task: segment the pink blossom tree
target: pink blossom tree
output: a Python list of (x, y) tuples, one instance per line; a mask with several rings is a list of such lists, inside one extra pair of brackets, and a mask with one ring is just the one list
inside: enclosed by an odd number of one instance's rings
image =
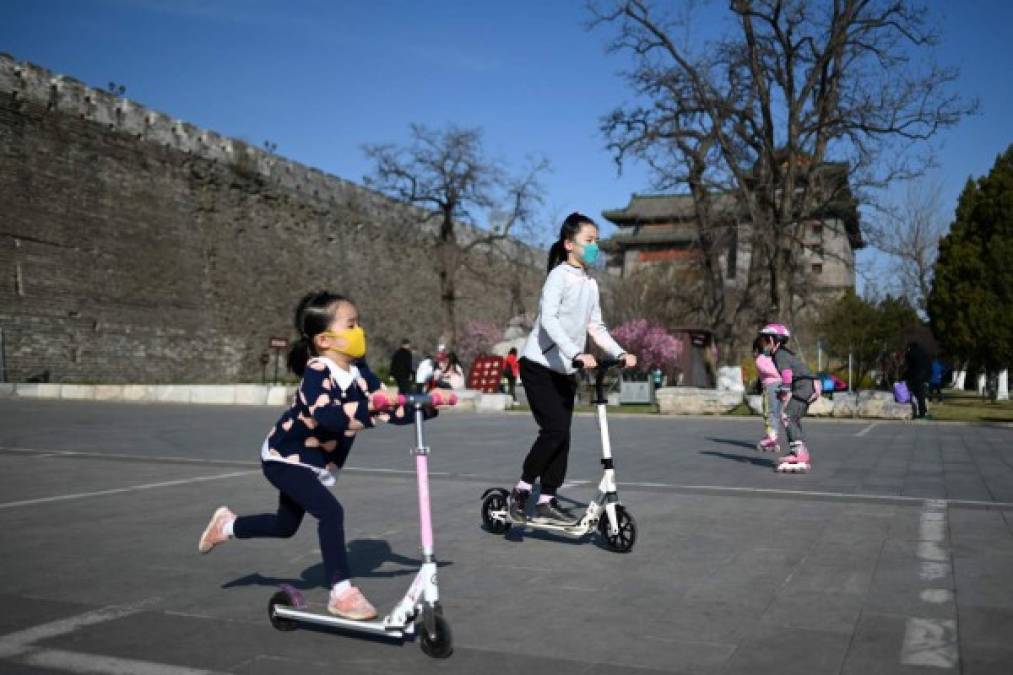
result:
[(490, 354), (493, 346), (503, 339), (503, 329), (496, 323), (492, 321), (472, 319), (465, 322), (458, 334), (458, 340), (455, 347), (458, 356), (467, 371), (476, 357), (486, 354)]
[(638, 368), (645, 371), (658, 368), (666, 372), (672, 371), (677, 365), (683, 349), (683, 342), (666, 332), (663, 328), (644, 319), (633, 319), (622, 324), (611, 331), (614, 338), (627, 350), (638, 357)]

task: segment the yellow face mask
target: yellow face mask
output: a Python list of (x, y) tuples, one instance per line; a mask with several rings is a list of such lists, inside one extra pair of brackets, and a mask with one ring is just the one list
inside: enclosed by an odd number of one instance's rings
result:
[(344, 347), (340, 348), (335, 348), (335, 350), (352, 358), (357, 359), (363, 357), (366, 352), (366, 338), (364, 329), (357, 325), (356, 327), (342, 330), (343, 331), (327, 331), (321, 334), (335, 338), (340, 339), (344, 341)]

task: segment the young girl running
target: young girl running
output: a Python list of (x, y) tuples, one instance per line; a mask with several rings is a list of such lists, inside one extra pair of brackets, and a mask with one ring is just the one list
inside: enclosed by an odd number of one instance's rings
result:
[(780, 424), (780, 403), (777, 392), (783, 383), (771, 357), (769, 348), (764, 346), (764, 340), (763, 336), (758, 336), (753, 345), (753, 354), (761, 387), (762, 407), (765, 426), (765, 435), (757, 444), (757, 449), (766, 452), (778, 452), (780, 448), (778, 440), (778, 431)]
[(267, 480), (279, 490), (278, 512), (238, 517), (224, 505), (216, 510), (199, 540), (198, 551), (203, 554), (232, 538), (291, 537), (298, 529), (306, 511), (319, 520), (318, 531), (327, 582), (331, 589), (327, 608), (331, 613), (348, 619), (365, 620), (374, 618), (377, 612), (357, 587), (351, 585), (343, 525), (344, 509), (327, 487), (336, 482), (330, 470), (342, 468), (358, 431), (374, 426), (377, 420), (410, 425), (413, 420), (400, 407), (392, 416), (373, 408), (368, 394), (383, 387), (363, 363), (362, 372), (355, 364), (366, 352), (365, 333), (360, 325), (356, 305), (346, 297), (323, 291), (306, 295), (296, 308), (295, 327), (301, 337), (293, 344), (288, 357), (288, 367), (302, 379), (291, 408), (285, 412), (264, 441), (261, 451), (262, 469)]
[(610, 335), (602, 321), (597, 283), (587, 274), (587, 267), (595, 262), (598, 256), (598, 227), (589, 217), (574, 212), (564, 220), (557, 240), (550, 249), (548, 260), (548, 276), (541, 292), (539, 314), (524, 347), (520, 361), (520, 375), (529, 404), (539, 428), (539, 433), (524, 462), (520, 481), (512, 491), (509, 510), (512, 518), (519, 522), (526, 519), (526, 508), (534, 482), (539, 480), (542, 488), (532, 517), (540, 522), (568, 523), (576, 518), (558, 504), (556, 494), (565, 477), (570, 440), (570, 428), (577, 384), (572, 363), (576, 359), (587, 369), (597, 365), (593, 355), (584, 352), (588, 334), (610, 356), (623, 360), (625, 368), (636, 366), (636, 357), (625, 353)]
[(781, 378), (780, 396), (786, 418), (786, 430), (789, 442), (789, 453), (780, 458), (776, 468), (777, 472), (807, 472), (811, 470), (811, 461), (808, 449), (805, 444), (800, 423), (810, 404), (818, 398), (820, 392), (819, 385), (808, 366), (785, 346), (790, 336), (790, 331), (781, 324), (768, 324), (759, 331), (762, 342), (762, 348), (770, 353), (775, 366)]

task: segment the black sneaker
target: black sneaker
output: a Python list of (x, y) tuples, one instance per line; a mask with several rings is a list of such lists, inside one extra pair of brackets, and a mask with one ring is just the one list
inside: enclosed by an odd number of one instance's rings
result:
[(535, 508), (534, 521), (556, 524), (571, 524), (576, 521), (575, 515), (560, 505), (557, 499), (553, 497), (550, 501), (537, 504)]
[(526, 519), (526, 509), (527, 501), (530, 496), (530, 492), (514, 488), (509, 499), (509, 512), (510, 518), (516, 522), (524, 522)]

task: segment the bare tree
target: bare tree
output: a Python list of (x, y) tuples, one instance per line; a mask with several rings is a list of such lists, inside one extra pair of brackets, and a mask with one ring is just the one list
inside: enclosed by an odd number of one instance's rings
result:
[(443, 336), (453, 344), (457, 340), (456, 304), (459, 298), (458, 277), (464, 268), (480, 274), (489, 272), (477, 269), (473, 259), (480, 253), (488, 256), (511, 255), (519, 244), (512, 238), (535, 218), (535, 208), (543, 201), (540, 177), (548, 168), (546, 160), (533, 160), (520, 176), (510, 176), (500, 162), (485, 155), (482, 147), (480, 130), (459, 128), (453, 125), (437, 130), (420, 125), (411, 125), (411, 143), (405, 146), (382, 144), (365, 146), (365, 152), (374, 163), (373, 174), (364, 178), (366, 184), (403, 202), (419, 207), (417, 221), (407, 224), (432, 245), (434, 269), (440, 282)]
[(893, 290), (906, 298), (925, 317), (927, 297), (931, 289), (933, 270), (941, 237), (947, 232), (948, 226), (942, 214), (939, 185), (935, 183), (915, 182), (909, 184), (902, 202), (898, 204), (886, 204), (881, 206), (876, 217), (865, 226), (869, 242), (892, 258), (894, 275), (885, 281), (892, 281)]
[[(672, 17), (644, 0), (591, 2), (592, 26), (610, 25), (616, 30), (609, 49), (632, 54), (635, 64), (627, 79), (644, 102), (615, 110), (603, 120), (603, 128), (619, 165), (629, 158), (647, 162), (659, 188), (687, 187), (696, 206), (704, 275), (704, 310), (721, 338), (746, 313), (759, 312), (753, 319), (792, 317), (804, 300), (808, 282), (801, 261), (803, 227), (811, 223), (850, 218), (857, 228), (856, 195), (921, 173), (932, 157), (911, 149), (955, 123), (975, 107), (947, 91), (957, 73), (910, 56), (934, 44), (936, 36), (926, 24), (927, 13), (904, 0), (729, 0), (730, 29), (725, 36), (694, 49), (682, 36), (690, 34), (688, 13)], [(745, 301), (757, 289), (729, 303), (727, 278), (732, 270), (717, 264), (729, 246), (731, 233), (749, 249), (746, 284), (760, 284), (768, 300), (758, 308)]]

